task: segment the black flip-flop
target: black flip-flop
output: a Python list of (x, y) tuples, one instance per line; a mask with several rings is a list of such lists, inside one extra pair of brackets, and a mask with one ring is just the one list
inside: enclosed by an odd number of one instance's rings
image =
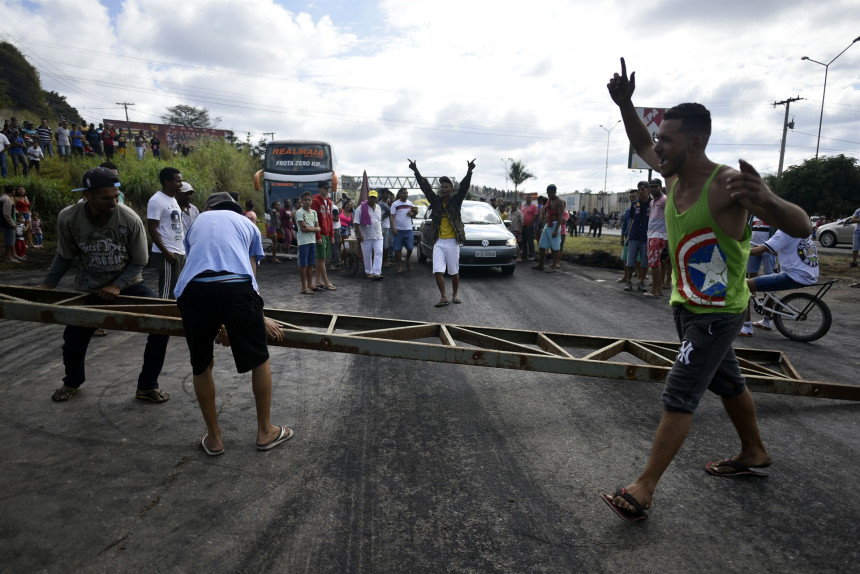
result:
[[(728, 459), (718, 461), (708, 462), (705, 466), (705, 470), (709, 473), (715, 476), (728, 477), (735, 477), (744, 476), (764, 478), (769, 476), (769, 474), (757, 471), (741, 463)], [(726, 466), (732, 469), (727, 472), (722, 472), (715, 469), (722, 466)]]
[(449, 301), (445, 300), (446, 301), (439, 301), (436, 305), (435, 303), (435, 307), (442, 307), (447, 306), (449, 305)]
[(159, 404), (167, 402), (170, 398), (170, 395), (166, 392), (159, 389), (154, 389), (150, 390), (144, 391), (137, 390), (135, 397), (136, 399), (148, 401)]
[[(631, 495), (627, 492), (625, 488), (618, 488), (613, 496), (601, 493), (601, 497), (604, 501), (618, 516), (627, 521), (637, 521), (647, 519), (647, 515), (643, 506)], [(635, 511), (630, 511), (615, 504), (613, 500), (617, 496), (621, 497), (635, 508)]]

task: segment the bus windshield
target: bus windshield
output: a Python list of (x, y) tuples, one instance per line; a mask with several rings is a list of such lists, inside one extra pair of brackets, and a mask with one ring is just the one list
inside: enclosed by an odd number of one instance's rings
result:
[(330, 146), (324, 143), (276, 142), (268, 143), (265, 158), (265, 171), (273, 173), (290, 174), (303, 174), (307, 175), (332, 171), (332, 158)]

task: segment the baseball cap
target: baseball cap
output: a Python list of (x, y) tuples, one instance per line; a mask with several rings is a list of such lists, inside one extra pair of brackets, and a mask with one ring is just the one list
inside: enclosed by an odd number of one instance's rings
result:
[(662, 187), (662, 182), (659, 178), (655, 178), (651, 180), (649, 185), (652, 186), (657, 186)]
[(552, 191), (557, 191), (556, 185), (555, 184), (551, 184), (547, 186), (546, 190), (547, 192)]
[(648, 187), (650, 182), (642, 180), (644, 181), (639, 181), (637, 185), (637, 188), (646, 187)]
[(82, 178), (81, 188), (73, 189), (72, 192), (79, 192), (97, 189), (113, 187), (120, 187), (120, 183), (117, 175), (112, 170), (101, 167), (96, 167), (86, 171)]
[(195, 191), (193, 187), (187, 182), (183, 181), (181, 186), (180, 193), (192, 193)]
[(323, 181), (318, 182), (318, 188), (330, 188), (331, 186), (330, 182), (327, 180)]
[(368, 194), (368, 197), (378, 197), (378, 194), (376, 190), (370, 190)]
[(239, 214), (243, 213), (241, 206), (234, 200), (228, 192), (218, 192), (212, 194), (207, 198), (204, 209), (207, 210), (231, 210)]

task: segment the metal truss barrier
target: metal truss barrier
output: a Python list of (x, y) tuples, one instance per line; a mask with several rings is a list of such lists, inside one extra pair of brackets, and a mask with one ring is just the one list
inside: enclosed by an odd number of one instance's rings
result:
[[(479, 366), (616, 379), (628, 381), (659, 382), (665, 379), (679, 351), (679, 343), (625, 339), (483, 327), (272, 309), (266, 309), (264, 315), (279, 322), (284, 332), (284, 340), (270, 345), (325, 351)], [(121, 296), (107, 303), (93, 294), (4, 285), (0, 285), (0, 319), (63, 324), (114, 330), (185, 336), (175, 301)], [(736, 353), (749, 388), (753, 391), (789, 395), (859, 401), (860, 386), (804, 381), (785, 355), (778, 351), (737, 348)]]

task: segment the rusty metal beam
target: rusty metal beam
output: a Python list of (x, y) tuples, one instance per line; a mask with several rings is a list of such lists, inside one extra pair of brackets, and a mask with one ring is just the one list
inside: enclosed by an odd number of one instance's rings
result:
[[(622, 339), (559, 333), (550, 333), (310, 312), (266, 309), (266, 316), (279, 322), (284, 329), (284, 341), (270, 345), (373, 356), (392, 357), (467, 365), (618, 379), (626, 381), (661, 381), (665, 379), (678, 352), (679, 343)], [(122, 296), (106, 304), (92, 294), (0, 285), (0, 318), (179, 336), (185, 336), (175, 301)], [(860, 401), (860, 386), (808, 381), (802, 379), (787, 357), (778, 351), (739, 348), (735, 350), (750, 390), (778, 394)], [(625, 353), (642, 362), (631, 362), (619, 356)]]

